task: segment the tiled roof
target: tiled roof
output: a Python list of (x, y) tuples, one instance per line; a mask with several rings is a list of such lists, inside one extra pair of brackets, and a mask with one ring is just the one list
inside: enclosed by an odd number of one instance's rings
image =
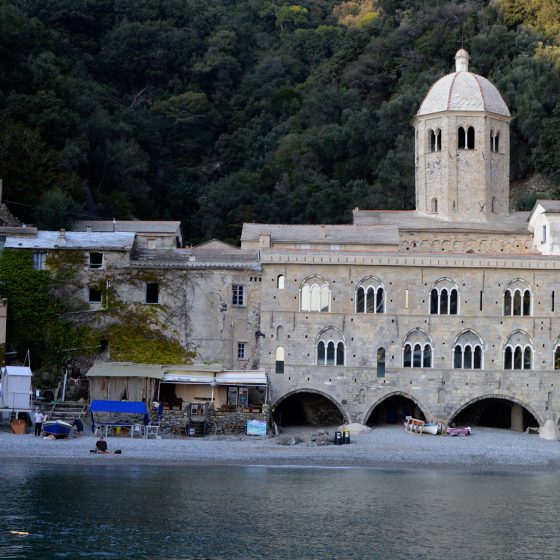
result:
[(327, 243), (338, 244), (360, 244), (399, 245), (398, 229), (395, 225), (387, 224), (371, 227), (363, 227), (355, 225), (298, 225), (264, 224), (244, 223), (241, 239), (243, 241), (257, 240), (260, 234), (270, 234), (272, 243), (300, 243), (323, 244)]
[(120, 232), (115, 233), (85, 232), (72, 232), (66, 231), (62, 237), (61, 232), (47, 231), (38, 231), (36, 236), (7, 236), (5, 246), (7, 248), (38, 249), (80, 249), (87, 250), (91, 249), (100, 250), (131, 250), (136, 234)]
[(482, 76), (469, 72), (454, 72), (443, 77), (433, 85), (424, 99), (417, 114), (419, 116), (445, 111), (480, 111), (491, 112), (508, 117), (512, 116), (500, 93), (492, 83)]
[(72, 230), (87, 232), (89, 226), (93, 232), (130, 232), (141, 233), (164, 234), (176, 234), (180, 229), (181, 221), (148, 221), (136, 220), (120, 221), (118, 220), (114, 222), (110, 220), (87, 220), (85, 221), (79, 221), (75, 223)]
[(135, 249), (131, 265), (141, 267), (151, 266), (165, 268), (180, 268), (197, 269), (220, 268), (230, 268), (260, 270), (261, 266), (258, 262), (258, 255), (254, 251), (232, 250), (220, 250), (166, 249)]
[(527, 226), (529, 212), (516, 212), (501, 218), (496, 218), (488, 222), (463, 222), (447, 221), (420, 215), (413, 211), (389, 211), (367, 210), (353, 210), (354, 223), (358, 226), (371, 227), (387, 224), (396, 224), (401, 231), (462, 231), (506, 233), (528, 233)]

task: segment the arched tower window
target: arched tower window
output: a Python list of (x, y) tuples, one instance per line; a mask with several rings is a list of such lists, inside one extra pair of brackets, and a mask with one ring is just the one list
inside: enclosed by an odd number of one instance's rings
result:
[(470, 149), (474, 149), (475, 147), (475, 131), (474, 127), (470, 126), (469, 125), (467, 132), (467, 148)]
[(306, 279), (302, 284), (300, 291), (300, 310), (303, 311), (326, 312), (330, 312), (331, 295), (329, 285), (323, 278), (316, 276)]
[(453, 367), (456, 369), (483, 369), (483, 344), (478, 334), (471, 330), (469, 330), (460, 334), (455, 341), (453, 353)]
[(430, 152), (435, 152), (436, 150), (436, 135), (434, 131), (435, 130), (429, 129), (428, 133), (429, 147)]
[(520, 279), (516, 279), (508, 284), (504, 292), (503, 311), (504, 316), (532, 316), (532, 293), (528, 284), (524, 281)]
[(446, 278), (442, 278), (433, 284), (430, 294), (430, 314), (445, 315), (455, 315), (459, 314), (459, 294), (457, 284), (450, 279)]
[(362, 280), (358, 285), (356, 289), (355, 299), (356, 303), (356, 313), (385, 313), (385, 293), (384, 286), (380, 280), (374, 277), (369, 277)]
[(283, 290), (285, 286), (285, 278), (283, 274), (279, 274), (277, 278), (277, 289), (281, 289)]
[(499, 148), (500, 132), (498, 131), (491, 130), (491, 143), (490, 141), (491, 147), (491, 151), (494, 152), (499, 152)]
[(431, 203), (431, 209), (432, 213), (437, 213), (438, 211), (438, 202), (437, 198), (433, 197)]
[(528, 370), (532, 369), (533, 346), (530, 337), (522, 331), (516, 331), (509, 336), (504, 347), (504, 369), (509, 370), (513, 369), (518, 370)]
[(560, 370), (560, 342), (558, 341), (557, 341), (554, 353), (554, 369), (556, 370)]
[(432, 345), (431, 340), (425, 332), (419, 329), (411, 331), (406, 337), (403, 343), (403, 367), (420, 368), (432, 368)]
[(316, 342), (316, 365), (323, 365), (334, 366), (336, 365), (345, 366), (345, 345), (344, 338), (341, 332), (334, 328), (330, 327), (322, 331), (318, 336)]
[(465, 130), (461, 125), (458, 129), (458, 146), (457, 144), (458, 149), (465, 149), (466, 147), (466, 137)]

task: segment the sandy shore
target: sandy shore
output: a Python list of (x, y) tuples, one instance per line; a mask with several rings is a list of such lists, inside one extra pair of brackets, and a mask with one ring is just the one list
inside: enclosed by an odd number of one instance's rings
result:
[(254, 438), (246, 436), (222, 438), (154, 439), (109, 438), (109, 449), (122, 449), (122, 454), (103, 456), (91, 454), (89, 450), (94, 448), (96, 440), (91, 434), (72, 439), (54, 441), (27, 435), (0, 434), (0, 462), (99, 464), (163, 464), (202, 465), (258, 465), (334, 467), (440, 468), (556, 471), (560, 469), (560, 442), (549, 442), (537, 436), (487, 428), (477, 428), (470, 437), (429, 436), (406, 433), (400, 426), (380, 427), (369, 433), (353, 437), (351, 444), (339, 446), (317, 446), (306, 442), (291, 446), (278, 445), (275, 438)]

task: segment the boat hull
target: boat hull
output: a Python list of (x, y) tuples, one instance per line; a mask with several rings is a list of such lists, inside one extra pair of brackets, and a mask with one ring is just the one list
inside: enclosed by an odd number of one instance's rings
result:
[(431, 424), (424, 424), (422, 427), (422, 433), (425, 433), (433, 435), (437, 435), (438, 431), (438, 426), (437, 424), (433, 424), (429, 423)]
[(42, 429), (45, 434), (53, 436), (58, 439), (68, 437), (72, 431), (72, 427), (69, 423), (59, 420), (55, 421), (48, 421), (44, 423)]

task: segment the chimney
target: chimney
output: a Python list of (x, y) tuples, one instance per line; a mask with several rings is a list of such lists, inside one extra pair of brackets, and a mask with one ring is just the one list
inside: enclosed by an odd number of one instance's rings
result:
[(66, 235), (65, 229), (60, 229), (59, 231), (59, 235), (57, 241), (57, 245), (61, 246), (66, 244)]
[(113, 228), (113, 232), (117, 231), (116, 230), (116, 220), (117, 219), (113, 218), (112, 226)]
[(86, 232), (91, 233), (93, 230), (92, 225), (87, 225), (86, 228)]
[(326, 227), (325, 225), (321, 225), (320, 228), (320, 232), (319, 236), (321, 239), (325, 239), (326, 237)]

